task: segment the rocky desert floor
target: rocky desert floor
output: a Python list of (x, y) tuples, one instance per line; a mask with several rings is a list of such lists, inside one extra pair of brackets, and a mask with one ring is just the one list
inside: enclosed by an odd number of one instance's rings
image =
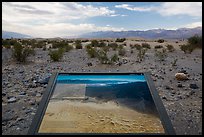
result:
[[(108, 73), (112, 72), (116, 73), (131, 72), (151, 72), (151, 76), (157, 89), (169, 116), (177, 135), (178, 134), (187, 134), (191, 135), (196, 134), (202, 134), (202, 49), (196, 49), (190, 54), (184, 54), (184, 52), (180, 50), (179, 45), (185, 43), (185, 41), (180, 41), (177, 43), (172, 40), (162, 43), (151, 41), (147, 41), (151, 47), (146, 53), (145, 58), (142, 62), (137, 62), (137, 51), (135, 48), (133, 53), (130, 52), (129, 44), (134, 43), (142, 43), (145, 41), (137, 41), (129, 40), (125, 48), (127, 52), (124, 57), (120, 57), (121, 65), (103, 65), (95, 58), (89, 58), (85, 49), (74, 49), (69, 52), (65, 52), (62, 61), (58, 62), (54, 62), (50, 61), (50, 57), (48, 55), (48, 50), (44, 51), (41, 49), (35, 49), (36, 55), (28, 58), (28, 62), (25, 64), (20, 64), (14, 61), (11, 57), (11, 49), (2, 49), (2, 134), (7, 135), (21, 134), (22, 135), (27, 134), (28, 129), (29, 129), (33, 118), (36, 113), (40, 101), (46, 88), (47, 84), (41, 84), (37, 82), (46, 78), (54, 72), (68, 72), (66, 73), (79, 72), (87, 73), (96, 72), (104, 72)], [(159, 61), (155, 56), (154, 45), (166, 45), (170, 44), (174, 46), (176, 50), (173, 52), (167, 52), (168, 55), (165, 61)], [(182, 81), (175, 80), (175, 74), (178, 72), (183, 72), (187, 74), (189, 80)], [(172, 66), (171, 62), (175, 59), (178, 59), (176, 66)], [(190, 86), (190, 84), (196, 84), (198, 88), (195, 86)]]

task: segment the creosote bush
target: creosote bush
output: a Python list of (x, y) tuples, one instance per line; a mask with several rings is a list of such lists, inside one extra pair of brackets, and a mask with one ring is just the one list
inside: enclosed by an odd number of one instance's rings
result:
[(193, 36), (189, 38), (188, 39), (188, 44), (191, 45), (195, 48), (202, 48), (202, 36), (196, 35)]
[(171, 52), (175, 51), (175, 48), (171, 45), (167, 44), (169, 45), (166, 46), (168, 51)]
[(59, 48), (58, 50), (50, 50), (48, 55), (50, 56), (51, 60), (53, 60), (55, 62), (61, 60), (65, 51), (63, 48)]
[(75, 41), (76, 49), (82, 49), (82, 45), (80, 40), (77, 40)]
[(157, 45), (156, 44), (155, 49), (159, 49), (164, 47), (161, 45)]
[(150, 44), (146, 43), (142, 43), (142, 48), (144, 48), (151, 49)]
[(137, 57), (139, 62), (140, 62), (144, 59), (146, 51), (148, 50), (144, 48), (142, 48), (138, 50), (138, 54)]
[(157, 50), (155, 50), (155, 56), (159, 58), (158, 59), (161, 61), (164, 61), (166, 59), (167, 55), (166, 49), (162, 49), (161, 51)]
[(163, 43), (164, 41), (164, 39), (158, 39), (157, 42), (159, 43)]
[(127, 38), (117, 38), (115, 42), (124, 42), (126, 39)]
[(15, 43), (13, 47), (14, 47), (13, 50), (13, 55), (12, 53), (13, 58), (14, 58), (19, 62), (24, 62), (22, 63), (26, 62), (27, 57), (31, 55), (35, 55), (35, 53), (34, 49), (30, 48), (26, 46), (27, 47), (23, 47), (20, 43)]
[(93, 47), (90, 46), (86, 47), (87, 54), (88, 54), (90, 58), (93, 58), (98, 57), (98, 53), (96, 49)]
[(68, 44), (68, 45), (65, 46), (65, 51), (68, 52), (73, 49), (73, 46), (72, 46)]
[(180, 45), (180, 49), (186, 54), (186, 53), (190, 53), (191, 55), (191, 52), (196, 48), (192, 46), (194, 45), (184, 44), (182, 45)]

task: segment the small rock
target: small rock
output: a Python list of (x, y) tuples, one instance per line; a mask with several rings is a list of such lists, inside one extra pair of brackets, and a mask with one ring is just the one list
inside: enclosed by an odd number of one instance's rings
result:
[(17, 101), (16, 98), (17, 97), (13, 97), (9, 99), (8, 102), (9, 103), (13, 103)]
[(180, 88), (184, 86), (180, 83), (178, 83), (177, 86), (178, 87)]
[(181, 73), (188, 74), (186, 70), (184, 69), (181, 70), (177, 73)]
[(167, 98), (165, 96), (161, 96), (163, 97), (161, 98), (166, 100)]
[(35, 105), (36, 100), (35, 102), (35, 100), (30, 100), (29, 103), (31, 105)]
[(29, 109), (28, 109), (24, 112), (27, 114), (31, 112), (33, 112)]
[(176, 79), (182, 81), (183, 80), (187, 80), (187, 75), (183, 73), (176, 73), (175, 76)]
[(170, 86), (166, 85), (165, 88), (166, 89), (170, 90), (172, 88)]
[(19, 95), (26, 95), (26, 92), (20, 92)]
[(190, 88), (195, 89), (200, 88), (195, 84), (190, 84)]
[(21, 70), (20, 72), (19, 70), (19, 73), (23, 73), (24, 71), (25, 70)]
[(94, 65), (90, 62), (86, 64), (89, 66), (90, 66)]
[(37, 93), (36, 96), (37, 97), (41, 97), (41, 93)]
[(2, 92), (2, 96), (6, 96), (6, 93), (4, 92)]

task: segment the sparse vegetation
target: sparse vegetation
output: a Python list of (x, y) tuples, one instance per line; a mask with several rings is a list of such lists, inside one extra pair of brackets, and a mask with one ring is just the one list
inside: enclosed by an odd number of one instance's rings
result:
[(80, 40), (76, 40), (75, 43), (76, 49), (82, 49), (82, 45)]
[(99, 50), (98, 53), (98, 58), (101, 64), (111, 64), (110, 60), (109, 60), (106, 52), (102, 50)]
[(15, 43), (14, 46), (13, 51), (13, 55), (12, 53), (13, 58), (14, 58), (19, 62), (24, 62), (22, 63), (26, 62), (27, 57), (31, 55), (35, 55), (34, 49), (28, 47), (24, 47), (19, 43)]
[(188, 44), (191, 45), (193, 46), (191, 47), (198, 48), (202, 48), (202, 36), (195, 35), (189, 38), (188, 39)]
[(65, 46), (65, 51), (68, 52), (73, 49), (73, 46), (72, 46), (68, 44), (68, 45)]
[(116, 43), (109, 43), (108, 46), (112, 48), (114, 50), (116, 50), (118, 48), (118, 44)]
[(157, 42), (160, 43), (164, 43), (164, 39), (158, 39)]
[(146, 48), (142, 48), (138, 50), (138, 53), (137, 57), (139, 62), (140, 62), (144, 59), (145, 55), (145, 54), (147, 50)]
[(178, 60), (179, 59), (174, 59), (172, 63), (171, 61), (172, 66), (176, 66), (176, 64)]
[(168, 51), (171, 52), (175, 51), (175, 48), (171, 45), (169, 44), (166, 46)]
[(121, 56), (125, 56), (126, 52), (126, 51), (123, 47), (122, 49), (120, 48), (118, 52), (119, 55)]
[(111, 58), (110, 62), (111, 60), (111, 64), (118, 61), (119, 59), (119, 58), (117, 54), (114, 54)]
[(127, 38), (117, 38), (115, 42), (124, 42), (126, 39)]
[(151, 49), (150, 44), (146, 43), (142, 43), (142, 48), (144, 48)]
[(65, 52), (63, 48), (59, 48), (58, 50), (50, 50), (48, 55), (50, 56), (51, 60), (55, 61), (53, 62), (60, 61), (62, 59), (64, 52)]
[(163, 48), (161, 51), (157, 50), (155, 50), (155, 56), (159, 58), (158, 59), (161, 61), (164, 61), (165, 60), (167, 56), (166, 49)]
[(161, 45), (157, 45), (156, 44), (155, 49), (159, 49), (164, 47)]
[(89, 48), (89, 45), (86, 49), (87, 53), (91, 59), (92, 58), (98, 57), (98, 53), (96, 49), (95, 48), (90, 46)]
[(99, 46), (99, 42), (96, 40), (92, 40), (91, 42), (91, 46), (94, 47), (98, 47)]
[(187, 53), (191, 54), (191, 53), (195, 48), (194, 49), (193, 45), (185, 44), (181, 45), (179, 45), (181, 50), (186, 54)]

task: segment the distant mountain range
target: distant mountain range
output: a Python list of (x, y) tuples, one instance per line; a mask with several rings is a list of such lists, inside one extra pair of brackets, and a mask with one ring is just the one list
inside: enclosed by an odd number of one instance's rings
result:
[(6, 31), (2, 31), (2, 38), (6, 39), (7, 38), (33, 38), (31, 36), (19, 33)]
[(77, 37), (82, 38), (119, 38), (136, 37), (145, 38), (154, 39), (158, 38), (171, 39), (177, 39), (188, 38), (196, 34), (201, 35), (202, 35), (202, 27), (198, 27), (194, 28), (182, 28), (175, 30), (157, 29), (153, 29), (145, 31), (103, 31), (87, 33), (83, 34)]
[[(202, 35), (202, 27), (198, 27), (194, 28), (180, 28), (176, 30), (157, 29), (153, 29), (144, 31), (102, 31), (86, 33), (78, 36), (70, 37), (65, 37), (68, 38), (119, 38), (136, 37), (141, 38), (156, 39), (160, 38), (167, 39), (185, 39), (190, 37), (196, 34), (201, 35)], [(14, 32), (2, 31), (2, 38), (32, 38), (31, 36), (24, 34)]]

